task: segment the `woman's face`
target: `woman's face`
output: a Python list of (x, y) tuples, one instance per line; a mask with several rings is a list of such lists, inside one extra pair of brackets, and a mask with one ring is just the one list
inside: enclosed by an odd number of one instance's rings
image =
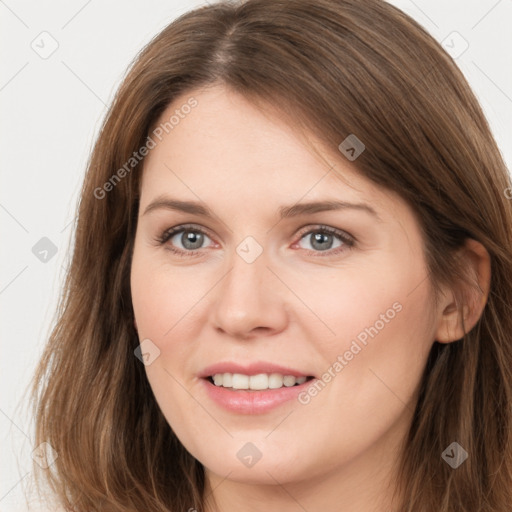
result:
[[(210, 478), (235, 480), (241, 482), (281, 484), (326, 477), (356, 468), (366, 468), (375, 474), (396, 456), (413, 411), (416, 390), (437, 330), (420, 229), (411, 209), (400, 198), (362, 177), (338, 148), (327, 148), (311, 139), (328, 164), (317, 155), (292, 128), (269, 111), (265, 115), (237, 94), (219, 86), (179, 97), (162, 115), (162, 123), (179, 114), (167, 130), (160, 130), (144, 166), (139, 215), (131, 272), (133, 305), (147, 377), (164, 416), (186, 449), (204, 465)], [(331, 208), (313, 205), (330, 201)]]

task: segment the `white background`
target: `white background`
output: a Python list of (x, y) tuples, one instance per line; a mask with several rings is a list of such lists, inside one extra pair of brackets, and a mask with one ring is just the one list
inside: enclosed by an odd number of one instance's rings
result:
[[(67, 258), (76, 203), (88, 156), (101, 121), (128, 65), (142, 47), (174, 18), (205, 2), (186, 0), (105, 1), (91, 0), (28, 2), (0, 0), (0, 44), (3, 49), (0, 82), (1, 121), (0, 148), (2, 185), (0, 191), (0, 303), (2, 347), (0, 362), (1, 393), (0, 402), (0, 512), (28, 511), (24, 496), (31, 483), (32, 424), (26, 409), (26, 389), (50, 328)], [(416, 19), (440, 42), (455, 30), (469, 43), (469, 48), (456, 60), (480, 101), (509, 169), (512, 163), (512, 0), (393, 0), (394, 4)], [(44, 263), (33, 254), (32, 247), (43, 237), (49, 238), (57, 248), (56, 255)], [(45, 60), (32, 49), (45, 37), (45, 49), (51, 48), (50, 36), (40, 36), (46, 30), (58, 44), (57, 50)], [(36, 501), (29, 510), (39, 510)]]

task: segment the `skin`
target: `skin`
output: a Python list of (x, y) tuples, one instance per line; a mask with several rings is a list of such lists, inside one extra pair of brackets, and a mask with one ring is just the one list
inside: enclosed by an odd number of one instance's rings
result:
[[(308, 143), (295, 128), (283, 121), (271, 108), (264, 112), (222, 85), (190, 92), (175, 100), (161, 117), (166, 119), (193, 95), (199, 104), (152, 149), (144, 164), (139, 215), (131, 271), (133, 307), (140, 341), (149, 338), (161, 353), (145, 370), (156, 399), (166, 419), (186, 449), (205, 466), (209, 499), (206, 512), (257, 511), (264, 503), (266, 511), (335, 510), (365, 512), (390, 510), (394, 465), (413, 413), (418, 385), (433, 341), (450, 342), (462, 336), (451, 289), (445, 288), (435, 307), (424, 256), (422, 234), (412, 210), (400, 197), (362, 177), (336, 148), (326, 148), (311, 135)], [(228, 412), (209, 400), (197, 375), (204, 367), (220, 361), (272, 361), (320, 378), (365, 328), (373, 325), (397, 302), (402, 308), (307, 405), (292, 400), (264, 414), (250, 416)], [(489, 271), (487, 252), (475, 242), (469, 243), (463, 254), (484, 293), (473, 302), (480, 305), (466, 312), (466, 329), (475, 323), (485, 302)], [(358, 208), (307, 214), (278, 221), (278, 207), (329, 198), (372, 206), (378, 217)], [(191, 251), (180, 232), (162, 245), (156, 240), (169, 228), (189, 223), (208, 232), (197, 256), (176, 255), (168, 247)], [(158, 207), (145, 214), (147, 206), (163, 194), (182, 200), (200, 201), (215, 213), (209, 218)], [(324, 252), (313, 243), (320, 224), (347, 232), (357, 241), (351, 246), (328, 234)], [(254, 238), (264, 251), (253, 263), (247, 263), (235, 250), (248, 235)], [(263, 457), (249, 469), (235, 455), (249, 441), (258, 447)]]

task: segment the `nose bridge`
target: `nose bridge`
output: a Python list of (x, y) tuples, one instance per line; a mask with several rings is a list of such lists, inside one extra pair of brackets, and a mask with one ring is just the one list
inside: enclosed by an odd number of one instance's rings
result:
[(230, 256), (229, 263), (229, 270), (220, 283), (214, 306), (214, 321), (217, 327), (228, 333), (238, 336), (246, 336), (255, 328), (266, 328), (273, 331), (282, 329), (286, 318), (278, 283), (273, 273), (266, 267), (270, 265), (268, 254), (257, 241), (248, 237), (238, 245)]

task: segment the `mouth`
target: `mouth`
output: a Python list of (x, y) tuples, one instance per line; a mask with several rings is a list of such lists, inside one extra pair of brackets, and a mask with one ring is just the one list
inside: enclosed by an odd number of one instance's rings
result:
[(256, 415), (268, 413), (278, 407), (288, 404), (298, 403), (297, 398), (308, 386), (312, 385), (315, 378), (299, 371), (285, 368), (279, 368), (272, 364), (258, 364), (259, 368), (254, 368), (255, 365), (246, 367), (245, 373), (236, 373), (244, 370), (231, 363), (229, 365), (234, 373), (226, 371), (227, 364), (221, 364), (204, 372), (200, 379), (204, 384), (204, 391), (210, 400), (231, 413), (247, 415)]
[(219, 373), (205, 377), (209, 383), (219, 388), (224, 388), (231, 391), (267, 391), (300, 386), (315, 378), (312, 376), (302, 376), (298, 377), (290, 375), (285, 375), (278, 373), (272, 373), (268, 374), (264, 373), (253, 375), (248, 375), (236, 373)]

